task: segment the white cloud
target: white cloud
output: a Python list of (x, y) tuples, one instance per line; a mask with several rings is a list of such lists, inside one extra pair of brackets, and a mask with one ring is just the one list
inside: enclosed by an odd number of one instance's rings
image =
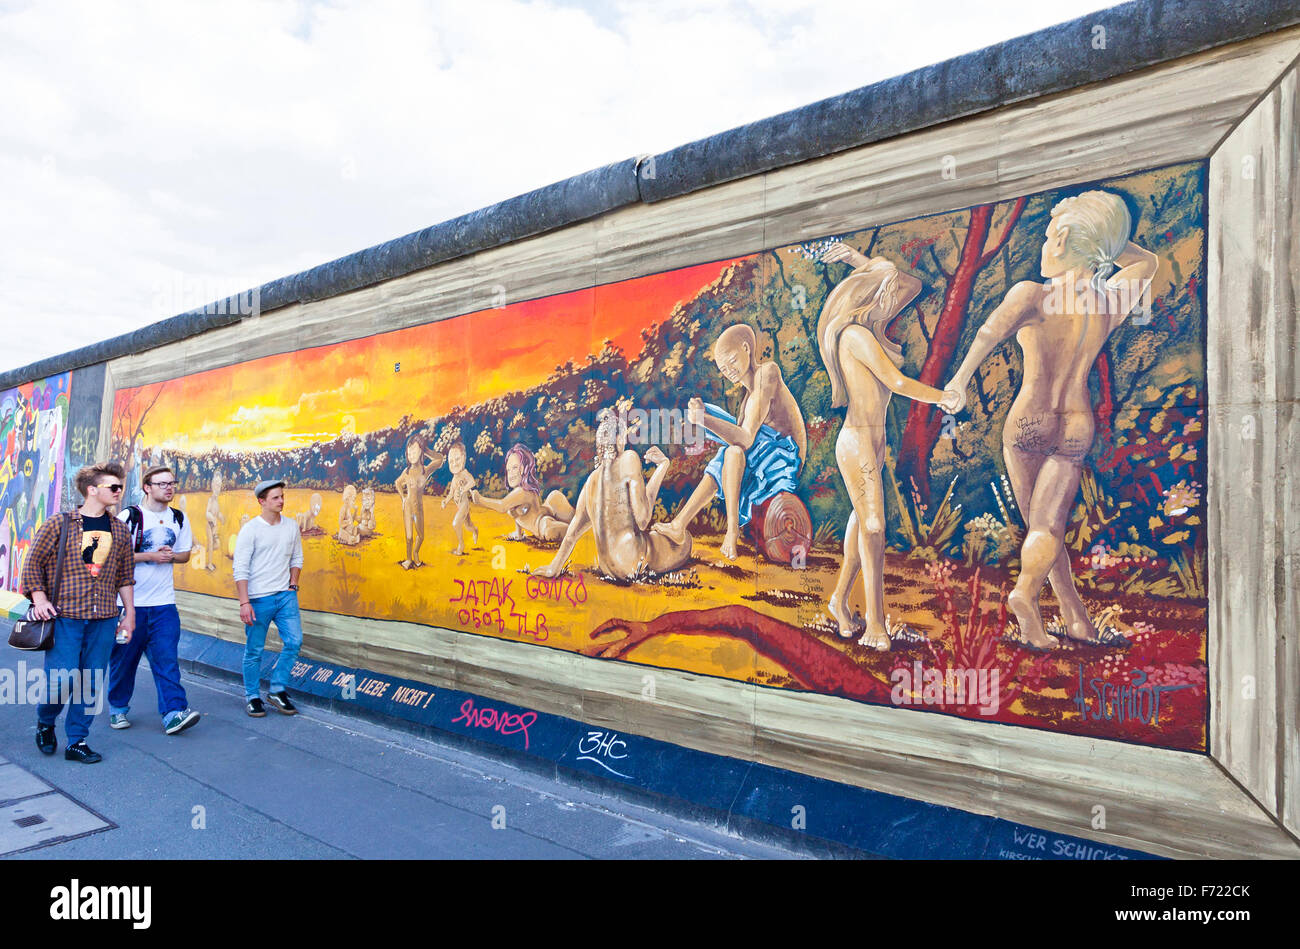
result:
[[(1083, 14), (1094, 5), (1083, 0), (1003, 0), (974, 4), (945, 0), (914, 6), (848, 0), (600, 2), (338, 0), (328, 3), (80, 2), (10, 6), (0, 19), (0, 286), (1, 367), (12, 367), (111, 337), (149, 322), (621, 158), (655, 152)], [(204, 299), (177, 300), (178, 281), (211, 293)]]

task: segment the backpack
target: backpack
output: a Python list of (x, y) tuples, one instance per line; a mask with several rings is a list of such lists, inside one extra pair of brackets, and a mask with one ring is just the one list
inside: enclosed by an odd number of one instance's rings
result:
[[(143, 511), (138, 505), (131, 505), (128, 509), (128, 515), (127, 522), (132, 532), (134, 552), (138, 553), (142, 551), (143, 539)], [(175, 517), (178, 530), (184, 527), (184, 513), (175, 507), (168, 508)]]

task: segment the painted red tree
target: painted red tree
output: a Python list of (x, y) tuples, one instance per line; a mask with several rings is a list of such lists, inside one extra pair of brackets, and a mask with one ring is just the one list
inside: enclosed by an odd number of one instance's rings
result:
[[(976, 281), (980, 273), (1004, 249), (1029, 199), (1022, 197), (1015, 201), (1006, 219), (1000, 236), (989, 248), (985, 246), (992, 226), (996, 204), (979, 205), (972, 209), (956, 267), (950, 272), (945, 269), (931, 246), (930, 251), (936, 266), (946, 279), (947, 283), (939, 318), (930, 337), (930, 346), (918, 377), (921, 382), (940, 389), (949, 377), (967, 316)], [(943, 412), (938, 406), (911, 401), (900, 446), (896, 470), (900, 484), (915, 482), (923, 503), (930, 500), (929, 460), (941, 433)]]

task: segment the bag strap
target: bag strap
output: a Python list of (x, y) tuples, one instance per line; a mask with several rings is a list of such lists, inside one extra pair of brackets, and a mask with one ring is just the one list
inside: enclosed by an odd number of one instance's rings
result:
[(49, 600), (57, 608), (59, 588), (60, 588), (64, 559), (66, 555), (66, 547), (69, 534), (66, 530), (70, 515), (63, 512), (60, 516), (59, 532), (53, 588)]
[(142, 551), (143, 547), (143, 513), (140, 507), (136, 505), (132, 505), (127, 508), (128, 514), (128, 522), (131, 529), (133, 542), (133, 551), (137, 553)]

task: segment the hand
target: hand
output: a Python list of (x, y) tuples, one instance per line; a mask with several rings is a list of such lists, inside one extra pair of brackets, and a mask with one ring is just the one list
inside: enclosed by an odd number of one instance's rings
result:
[(34, 603), (33, 610), (33, 616), (39, 620), (50, 620), (56, 618), (57, 614), (55, 606), (46, 598), (43, 602), (38, 604)]
[(951, 414), (956, 414), (964, 410), (966, 403), (966, 391), (968, 383), (955, 377), (944, 386), (944, 398), (939, 404)]
[(645, 461), (651, 464), (657, 465), (662, 464), (668, 461), (667, 457), (657, 445), (652, 445), (644, 454)]
[(246, 625), (253, 625), (256, 617), (253, 609), (250, 603), (242, 603), (240, 606), (240, 617), (242, 622)]
[(480, 495), (477, 489), (471, 490), (471, 497), (472, 503), (477, 504), (481, 503)]
[(151, 562), (162, 564), (171, 564), (174, 560), (174, 554), (172, 548), (168, 546), (164, 546), (155, 551)]
[(133, 633), (135, 625), (135, 619), (133, 614), (127, 614), (122, 617), (117, 627), (117, 638), (120, 638), (123, 643), (129, 642)]
[(837, 241), (832, 243), (820, 258), (823, 263), (848, 263), (855, 268), (868, 264), (870, 260), (862, 254), (845, 244)]
[(443, 498), (441, 502), (441, 507), (445, 509), (450, 498), (450, 494), (446, 494)]
[(690, 424), (697, 425), (702, 425), (707, 415), (701, 398), (695, 397), (688, 401), (687, 412), (687, 420)]

